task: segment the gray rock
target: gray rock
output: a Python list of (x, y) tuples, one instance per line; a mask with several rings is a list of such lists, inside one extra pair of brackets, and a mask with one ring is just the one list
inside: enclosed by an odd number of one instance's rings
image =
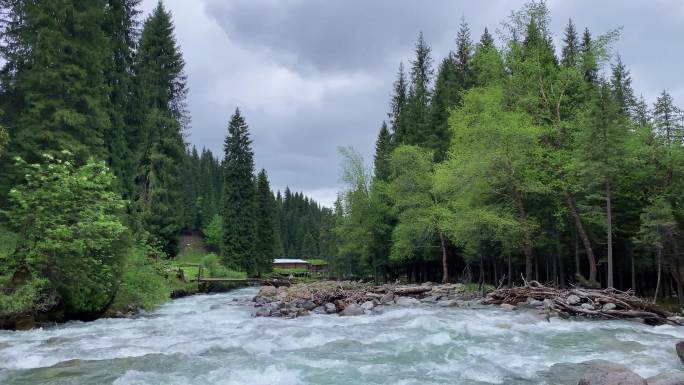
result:
[(515, 310), (516, 308), (516, 306), (510, 304), (504, 303), (503, 302), (500, 306), (503, 310), (510, 311)]
[(368, 310), (368, 311), (374, 308), (375, 306), (373, 302), (371, 301), (367, 301), (360, 305), (363, 310)]
[(603, 311), (610, 310), (614, 310), (616, 309), (616, 305), (613, 303), (607, 303), (603, 305), (602, 309)]
[(259, 291), (258, 296), (263, 297), (275, 297), (277, 294), (277, 288), (273, 286), (262, 286)]
[(256, 310), (255, 315), (257, 317), (266, 317), (271, 316), (271, 309), (270, 309), (267, 307), (261, 307)]
[(434, 303), (438, 301), (438, 297), (434, 296), (428, 296), (430, 297), (426, 297), (420, 300), (420, 302), (427, 303)]
[(582, 303), (580, 307), (583, 309), (589, 310), (593, 310), (593, 306), (591, 304), (587, 303)]
[(363, 315), (364, 313), (364, 309), (360, 306), (354, 303), (350, 303), (352, 304), (347, 305), (344, 310), (342, 310), (339, 314), (342, 316), (352, 316)]
[(310, 314), (308, 310), (303, 308), (299, 308), (298, 310), (297, 308), (296, 315), (297, 317), (304, 316), (306, 316)]
[(380, 299), (380, 303), (383, 304), (388, 304), (393, 302), (394, 300), (394, 295), (391, 293), (385, 293)]
[(324, 307), (325, 312), (328, 314), (333, 314), (337, 312), (337, 310), (336, 306), (332, 303), (328, 302), (323, 305)]
[(684, 338), (683, 340), (679, 340), (676, 344), (676, 351), (678, 356), (682, 362), (683, 364), (684, 362)]
[(545, 298), (542, 303), (544, 308), (548, 309), (553, 307), (554, 305), (554, 301), (548, 298)]
[(300, 307), (307, 310), (308, 311), (310, 311), (316, 308), (317, 306), (314, 302), (307, 300), (301, 303)]
[(665, 373), (645, 379), (648, 385), (684, 385), (684, 373), (680, 372), (672, 372), (668, 373)]
[(554, 375), (554, 383), (572, 383), (576, 380), (578, 385), (648, 385), (644, 379), (626, 367), (622, 365), (603, 360), (591, 360), (576, 364), (563, 363), (554, 365), (549, 369)]
[(437, 306), (442, 307), (458, 307), (459, 305), (458, 301), (454, 300), (442, 300), (444, 301), (439, 301), (437, 304)]
[(535, 298), (528, 297), (527, 301), (525, 303), (526, 306), (529, 307), (535, 308), (536, 307), (540, 307), (544, 305), (544, 304), (542, 301), (534, 299)]
[(317, 314), (326, 314), (326, 311), (325, 306), (321, 305), (322, 306), (318, 306), (312, 310), (312, 313)]
[(398, 306), (415, 306), (421, 304), (419, 303), (421, 302), (414, 298), (410, 297), (397, 297), (395, 300), (395, 304)]
[(566, 299), (566, 300), (569, 305), (574, 305), (572, 306), (579, 304), (581, 301), (580, 297), (576, 296), (578, 295), (570, 294)]

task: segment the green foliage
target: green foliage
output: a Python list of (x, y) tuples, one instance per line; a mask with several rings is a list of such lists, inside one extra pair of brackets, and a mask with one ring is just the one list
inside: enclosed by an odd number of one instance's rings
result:
[[(271, 191), (268, 179), (265, 170), (262, 169), (257, 178), (256, 205), (255, 222), (256, 220), (256, 240), (254, 254), (256, 261), (257, 273), (266, 273), (272, 270), (273, 259), (276, 257), (276, 233), (280, 230), (275, 226), (277, 225), (276, 218), (277, 213), (275, 199)], [(315, 244), (311, 238), (311, 243), (313, 247), (313, 252), (315, 255)]]
[(208, 226), (204, 230), (205, 241), (207, 245), (214, 248), (218, 250), (221, 248), (221, 243), (223, 235), (223, 219), (219, 214), (215, 214)]
[(82, 166), (77, 166), (67, 152), (59, 158), (46, 155), (42, 164), (28, 164), (18, 159), (17, 167), (23, 170), (26, 182), (10, 191), (12, 206), (8, 212), (11, 228), (18, 235), (17, 248), (9, 262), (11, 269), (36, 279), (47, 279), (51, 289), (56, 291), (68, 311), (76, 313), (87, 312), (96, 312), (104, 309), (117, 289), (118, 278), (121, 274), (124, 255), (127, 246), (125, 238), (126, 228), (119, 217), (125, 204), (114, 191), (114, 177), (104, 163), (90, 160)]
[(256, 219), (255, 215), (256, 203), (256, 189), (254, 181), (254, 167), (253, 154), (247, 124), (237, 108), (230, 121), (224, 147), (225, 154), (223, 164), (224, 177), (222, 202), (223, 232), (221, 255), (224, 265), (233, 269), (244, 271), (251, 275), (257, 273), (257, 262), (254, 255), (256, 236)]
[(245, 272), (232, 270), (221, 263), (221, 259), (215, 254), (211, 253), (206, 255), (202, 259), (202, 264), (206, 270), (209, 277), (214, 278), (233, 278), (237, 279), (246, 278), (247, 274)]
[(148, 257), (143, 247), (135, 247), (128, 250), (121, 278), (121, 282), (113, 302), (109, 311), (112, 315), (118, 312), (128, 312), (139, 309), (151, 310), (156, 306), (164, 302), (170, 298), (170, 291), (166, 281), (165, 274), (161, 265)]
[(151, 15), (145, 22), (141, 35), (135, 65), (135, 78), (133, 102), (135, 107), (132, 113), (133, 124), (138, 127), (136, 137), (131, 138), (136, 144), (137, 164), (134, 199), (144, 228), (151, 236), (152, 243), (159, 244), (164, 252), (172, 256), (177, 252), (176, 238), (182, 226), (183, 211), (178, 208), (182, 206), (182, 166), (185, 155), (185, 146), (181, 132), (187, 121), (185, 113), (186, 78), (184, 72), (184, 61), (175, 41), (171, 16), (160, 2)]

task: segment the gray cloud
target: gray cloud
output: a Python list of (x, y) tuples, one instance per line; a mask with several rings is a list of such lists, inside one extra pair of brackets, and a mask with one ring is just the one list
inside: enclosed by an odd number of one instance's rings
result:
[[(440, 0), (425, 2), (406, 0), (383, 1), (343, 0), (318, 1), (312, 0), (166, 0), (165, 5), (173, 12), (177, 38), (186, 59), (190, 90), (188, 101), (193, 120), (188, 139), (192, 144), (210, 149), (220, 156), (227, 122), (237, 105), (242, 109), (252, 132), (257, 166), (268, 170), (274, 188), (301, 190), (328, 205), (332, 203), (339, 185), (339, 156), (335, 148), (340, 145), (352, 145), (371, 161), (374, 143), (380, 123), (386, 116), (389, 95), (399, 61), (410, 61), (417, 32), (421, 30), (432, 47), (436, 64), (453, 46), (461, 15), (465, 16), (471, 26), (473, 38), (477, 39), (485, 26), (494, 31), (511, 10), (523, 3), (500, 0), (481, 2)], [(684, 104), (684, 80), (677, 74), (684, 55), (679, 37), (684, 35), (684, 4), (676, 0), (658, 0), (650, 2), (607, 0), (600, 1), (549, 1), (554, 31), (559, 39), (569, 16), (581, 27), (588, 26), (595, 35), (624, 25), (623, 36), (615, 46), (632, 73), (636, 90), (652, 100), (663, 88), (670, 89), (679, 105)], [(143, 9), (148, 12), (156, 4), (156, 0), (143, 0)]]

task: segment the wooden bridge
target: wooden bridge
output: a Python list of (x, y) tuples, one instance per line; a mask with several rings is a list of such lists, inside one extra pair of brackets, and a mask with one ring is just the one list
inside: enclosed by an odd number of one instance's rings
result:
[(267, 278), (269, 279), (261, 278), (216, 278), (204, 277), (204, 268), (200, 263), (198, 266), (198, 273), (196, 281), (197, 281), (198, 285), (204, 284), (219, 283), (247, 283), (267, 285), (274, 286), (290, 286), (291, 284), (290, 279)]

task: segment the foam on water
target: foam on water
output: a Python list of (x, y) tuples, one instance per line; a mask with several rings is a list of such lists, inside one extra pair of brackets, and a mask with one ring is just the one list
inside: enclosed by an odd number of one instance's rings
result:
[(52, 328), (20, 332), (0, 331), (0, 384), (113, 384), (117, 385), (240, 384), (542, 384), (545, 371), (553, 364), (599, 358), (624, 364), (646, 377), (682, 367), (674, 351), (674, 341), (684, 337), (684, 328), (669, 326), (651, 327), (627, 321), (602, 322), (546, 320), (531, 313), (506, 312), (496, 309), (467, 309), (428, 307), (390, 308), (382, 314), (354, 317), (315, 315), (292, 320), (275, 318), (252, 318), (252, 308), (232, 300), (254, 294), (256, 289), (243, 289), (227, 294), (195, 296), (176, 300), (151, 313), (135, 319), (104, 319), (89, 323), (75, 322)]

